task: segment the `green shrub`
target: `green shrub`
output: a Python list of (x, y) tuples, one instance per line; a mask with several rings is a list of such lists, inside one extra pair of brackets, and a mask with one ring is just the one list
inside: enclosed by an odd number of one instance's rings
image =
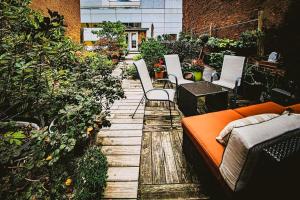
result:
[(128, 78), (130, 78), (134, 79), (134, 80), (139, 78), (139, 76), (135, 66), (133, 65), (131, 65), (126, 68), (124, 76)]
[(75, 194), (74, 199), (79, 200), (86, 200), (99, 199), (102, 195), (103, 191), (106, 186), (107, 172), (108, 167), (106, 157), (101, 153), (100, 148), (96, 147), (92, 147), (87, 150), (83, 156), (78, 160), (75, 172), (76, 176), (75, 180), (76, 180), (74, 188), (75, 190)]
[(111, 76), (113, 66), (106, 56), (102, 56), (97, 53), (90, 53), (82, 52), (82, 46), (77, 45), (65, 36), (64, 18), (56, 12), (49, 11), (49, 17), (45, 17), (29, 8), (30, 0), (1, 0), (0, 4), (1, 12), (0, 65), (0, 122), (18, 121), (35, 122), (40, 126), (41, 130), (32, 130), (27, 127), (10, 127), (0, 128), (0, 199), (69, 199), (72, 194), (71, 186), (66, 186), (65, 182), (68, 177), (73, 177), (77, 159), (81, 157), (89, 144), (93, 145), (96, 133), (104, 126), (111, 125), (105, 118), (107, 114), (106, 108), (123, 95), (120, 81)]
[(190, 60), (194, 59), (199, 58), (201, 52), (203, 47), (207, 41), (207, 37), (204, 35), (200, 36), (200, 37), (192, 35), (185, 33), (180, 33), (180, 38), (176, 41), (168, 42), (170, 41), (163, 42), (163, 43), (166, 47), (168, 50), (168, 54), (178, 54), (181, 61), (182, 62), (186, 60)]
[(137, 54), (139, 55), (135, 55), (133, 58), (134, 61), (137, 61), (143, 58), (141, 54)]
[(143, 58), (147, 64), (149, 71), (152, 71), (154, 64), (159, 62), (160, 59), (163, 59), (165, 54), (167, 54), (167, 50), (165, 46), (163, 45), (158, 41), (152, 38), (149, 38), (149, 39), (143, 42), (142, 42), (140, 50)]
[(222, 51), (217, 53), (210, 53), (209, 55), (208, 64), (213, 67), (220, 69), (222, 68), (224, 57), (226, 55), (234, 55), (234, 52), (227, 50), (226, 51)]
[(224, 39), (212, 37), (211, 37), (208, 39), (207, 46), (214, 50), (227, 50), (236, 48), (238, 45), (238, 41), (233, 40), (229, 39)]
[(126, 39), (126, 31), (125, 33), (126, 26), (119, 21), (115, 22), (103, 22), (96, 27), (101, 28), (97, 31), (92, 31), (92, 33), (98, 35), (99, 39), (96, 43), (99, 47), (98, 51), (107, 55), (109, 58), (114, 59), (118, 58), (122, 55), (123, 55), (125, 50), (127, 46)]
[(249, 30), (244, 32), (240, 35), (240, 37), (238, 43), (238, 47), (241, 48), (248, 48), (257, 47), (257, 42), (259, 38), (263, 37), (263, 32), (256, 30)]

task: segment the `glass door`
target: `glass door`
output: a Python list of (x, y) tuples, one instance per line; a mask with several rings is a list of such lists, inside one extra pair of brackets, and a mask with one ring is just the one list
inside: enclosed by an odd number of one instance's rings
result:
[(138, 32), (129, 32), (129, 38), (128, 36), (129, 42), (128, 41), (129, 46), (129, 50), (132, 51), (138, 51)]

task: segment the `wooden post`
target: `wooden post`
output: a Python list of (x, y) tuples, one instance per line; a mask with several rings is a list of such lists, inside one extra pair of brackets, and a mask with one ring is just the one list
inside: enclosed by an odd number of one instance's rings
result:
[(212, 34), (212, 23), (210, 23), (209, 30), (209, 35), (211, 38)]
[[(258, 47), (257, 52), (258, 56), (263, 57), (264, 55), (264, 40), (263, 36), (259, 36), (257, 40), (257, 49)], [(258, 13), (258, 30), (259, 32), (263, 32), (264, 20), (264, 11), (262, 10), (261, 9)]]

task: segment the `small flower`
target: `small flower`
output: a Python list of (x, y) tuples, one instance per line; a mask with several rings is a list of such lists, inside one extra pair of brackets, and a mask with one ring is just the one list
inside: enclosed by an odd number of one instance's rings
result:
[(50, 155), (45, 159), (48, 161), (52, 160), (52, 156)]
[(93, 127), (89, 127), (88, 129), (87, 127), (87, 135), (90, 135), (91, 133), (92, 130), (93, 132)]
[(70, 186), (72, 184), (72, 180), (73, 179), (69, 178), (65, 181), (65, 184), (66, 186)]

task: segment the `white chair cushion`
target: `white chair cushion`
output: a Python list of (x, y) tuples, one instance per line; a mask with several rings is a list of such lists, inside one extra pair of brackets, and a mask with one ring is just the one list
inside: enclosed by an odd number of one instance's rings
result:
[(218, 142), (224, 145), (227, 145), (228, 140), (233, 129), (260, 123), (267, 121), (280, 116), (279, 114), (267, 113), (268, 114), (263, 114), (246, 117), (241, 119), (235, 120), (226, 125), (224, 128), (216, 138)]
[[(285, 114), (265, 122), (243, 127), (238, 128), (234, 128), (232, 132), (229, 140), (225, 150), (223, 156), (222, 162), (219, 168), (221, 174), (228, 185), (233, 191), (239, 191), (247, 185), (248, 178), (251, 177), (251, 173), (243, 170), (245, 169), (249, 169), (253, 168), (256, 160), (259, 156), (252, 157), (251, 156), (252, 160), (247, 160), (251, 149), (254, 148), (256, 152), (260, 152), (259, 148), (262, 148), (262, 143), (269, 141), (278, 137), (286, 133), (300, 128), (300, 114)], [(248, 176), (243, 176), (245, 174)]]
[(235, 87), (235, 83), (226, 81), (224, 80), (216, 80), (218, 81), (214, 81), (211, 83), (227, 88), (234, 89)]
[[(175, 90), (173, 89), (160, 89), (158, 90), (153, 90), (146, 93), (148, 99), (151, 100), (158, 100), (156, 101), (165, 100), (165, 101), (170, 100), (170, 101), (174, 102), (175, 92)], [(168, 97), (165, 91), (169, 94), (169, 100), (168, 98)]]

